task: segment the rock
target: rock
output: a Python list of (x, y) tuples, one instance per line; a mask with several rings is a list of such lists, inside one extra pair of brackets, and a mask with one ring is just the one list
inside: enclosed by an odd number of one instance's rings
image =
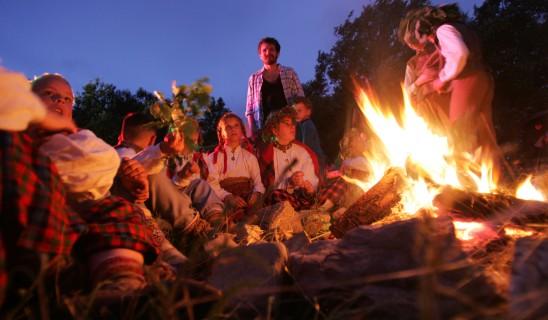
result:
[(244, 245), (250, 245), (250, 244), (262, 242), (263, 240), (264, 231), (260, 227), (256, 225), (246, 224), (238, 226), (236, 233), (236, 240), (239, 244)]
[(284, 245), (279, 243), (263, 243), (230, 249), (221, 253), (213, 263), (211, 275), (207, 281), (215, 287), (222, 290), (228, 305), (233, 307), (239, 304), (241, 308), (266, 311), (269, 296), (274, 296), (280, 292), (280, 288), (283, 280), (282, 276), (287, 262), (287, 251)]
[[(321, 240), (289, 255), (288, 269), (290, 274), (309, 299), (318, 299), (322, 311), (327, 313), (339, 311), (343, 308), (350, 314), (357, 312), (361, 317), (378, 318), (423, 318), (435, 317), (446, 318), (472, 314), (481, 311), (452, 297), (448, 292), (465, 296), (472, 301), (479, 301), (487, 307), (499, 306), (505, 301), (487, 282), (480, 268), (469, 264), (455, 236), (451, 221), (447, 218), (433, 219), (424, 218), (397, 222), (377, 227), (363, 226), (350, 230), (341, 240)], [(401, 299), (392, 299), (387, 297), (401, 297)]]
[(327, 238), (330, 234), (331, 218), (330, 214), (324, 211), (312, 210), (307, 210), (299, 212), (302, 218), (301, 220), (304, 231), (308, 236), (312, 240), (323, 238)]
[(216, 235), (216, 238), (208, 242), (204, 245), (204, 249), (210, 256), (215, 257), (219, 255), (224, 250), (237, 247), (238, 245), (234, 240), (235, 236), (234, 234), (226, 233), (220, 233)]
[(528, 237), (516, 241), (510, 288), (510, 318), (529, 319), (539, 319), (548, 315), (548, 238)]
[(283, 242), (287, 249), (288, 253), (289, 254), (293, 252), (299, 251), (307, 246), (311, 243), (311, 241), (305, 232), (301, 232), (296, 234), (291, 238)]
[(266, 231), (266, 236), (268, 240), (278, 241), (288, 239), (292, 237), (294, 233), (302, 232), (303, 230), (300, 217), (288, 201), (284, 201), (262, 209), (258, 213), (260, 220), (259, 224), (262, 229)]

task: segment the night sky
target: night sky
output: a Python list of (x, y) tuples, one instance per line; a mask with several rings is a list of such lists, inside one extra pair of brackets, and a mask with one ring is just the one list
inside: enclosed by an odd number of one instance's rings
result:
[[(353, 9), (357, 16), (368, 0), (286, 0), (268, 1), (246, 0), (219, 0), (215, 1), (197, 0), (163, 0), (159, 1), (101, 0), (88, 1), (68, 0), (49, 1), (37, 0), (0, 0), (0, 63), (9, 69), (23, 72), (28, 78), (46, 72), (62, 73), (72, 84), (75, 91), (79, 91), (84, 84), (96, 78), (115, 85), (121, 89), (134, 89), (142, 87), (150, 91), (157, 90), (168, 92), (172, 79), (182, 83), (190, 83), (203, 76), (209, 77), (214, 88), (213, 95), (224, 99), (228, 107), (239, 114), (243, 114), (248, 76), (262, 66), (255, 50), (258, 40), (266, 35), (276, 37), (282, 45), (280, 63), (294, 67), (303, 83), (312, 78), (318, 50), (329, 50), (335, 40), (333, 28), (342, 23)], [(473, 6), (481, 4), (482, 0), (458, 1), (465, 12), (473, 13)], [(447, 1), (434, 1), (434, 3), (447, 3)]]

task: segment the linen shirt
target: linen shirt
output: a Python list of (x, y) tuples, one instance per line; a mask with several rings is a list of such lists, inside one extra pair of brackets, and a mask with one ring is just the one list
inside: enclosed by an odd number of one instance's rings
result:
[[(263, 74), (265, 70), (264, 65), (261, 69), (254, 73), (249, 77), (246, 104), (246, 111), (245, 113), (246, 117), (251, 115), (254, 119), (255, 128), (262, 128), (265, 120), (262, 112), (261, 103), (262, 96), (261, 93), (261, 89), (263, 82)], [(286, 101), (290, 104), (295, 97), (304, 97), (304, 93), (299, 78), (293, 69), (279, 64), (280, 76)]]
[(158, 143), (155, 145), (151, 146), (144, 149), (138, 153), (132, 148), (126, 147), (121, 147), (116, 149), (117, 152), (120, 158), (128, 158), (133, 159), (137, 161), (143, 166), (146, 171), (148, 175), (153, 175), (159, 173), (163, 169), (165, 165), (165, 161), (166, 157), (162, 152)]
[(436, 35), (440, 48), (440, 52), (445, 59), (445, 65), (439, 73), (439, 79), (444, 82), (452, 80), (458, 76), (465, 67), (470, 53), (468, 48), (460, 32), (453, 26), (445, 23), (436, 30)]
[[(279, 183), (275, 187), (275, 189), (287, 189), (289, 180), (289, 179), (295, 172), (302, 171), (304, 175), (304, 180), (308, 180), (312, 185), (315, 190), (317, 188), (319, 181), (318, 177), (316, 176), (314, 163), (307, 150), (301, 146), (293, 143), (290, 148), (285, 151), (285, 152), (275, 147), (273, 148), (274, 152), (273, 161), (275, 176), (275, 181)], [(291, 167), (288, 166), (295, 160), (295, 164)], [(286, 169), (288, 171), (283, 174)]]
[[(214, 153), (209, 154), (206, 160), (209, 171), (209, 176), (208, 181), (215, 192), (222, 199), (231, 194), (231, 193), (221, 188), (220, 182), (226, 178), (243, 177), (252, 179), (254, 186), (253, 192), (265, 193), (265, 189), (261, 179), (259, 166), (257, 158), (250, 152), (238, 146), (234, 152), (228, 150), (226, 153), (227, 158), (227, 166), (225, 174), (224, 172), (224, 165), (225, 153), (219, 151), (218, 155), (217, 162), (213, 163)], [(235, 160), (231, 160), (233, 156)]]

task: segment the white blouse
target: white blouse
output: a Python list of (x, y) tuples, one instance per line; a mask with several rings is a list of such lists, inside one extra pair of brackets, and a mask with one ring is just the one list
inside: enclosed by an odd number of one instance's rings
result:
[(214, 154), (210, 153), (206, 159), (209, 171), (208, 181), (219, 197), (223, 199), (231, 193), (221, 188), (220, 182), (226, 178), (243, 177), (252, 179), (254, 184), (254, 192), (264, 193), (265, 189), (261, 179), (259, 166), (257, 158), (250, 152), (238, 146), (234, 151), (228, 150), (226, 151), (227, 159), (227, 165), (226, 172), (223, 174), (225, 154), (221, 152), (218, 153), (217, 163), (213, 163)]
[[(308, 180), (316, 190), (320, 179), (316, 176), (315, 167), (311, 157), (305, 148), (299, 145), (293, 143), (289, 149), (284, 152), (274, 146), (274, 161), (275, 181), (279, 183), (274, 187), (277, 189), (286, 189), (288, 186), (288, 180), (295, 172), (302, 171), (304, 175), (304, 180)], [(294, 165), (290, 167), (293, 161), (295, 161)], [(286, 169), (288, 171), (283, 174)]]
[(67, 135), (63, 134), (56, 134), (50, 137), (43, 143), (39, 149), (40, 153), (50, 158), (57, 168), (61, 179), (69, 192), (79, 201), (84, 200), (95, 200), (100, 199), (108, 194), (120, 164), (120, 160), (114, 148), (96, 136), (89, 130), (81, 130), (76, 133)]
[(445, 59), (445, 64), (439, 74), (439, 78), (442, 82), (446, 82), (456, 78), (466, 65), (469, 54), (469, 50), (464, 41), (460, 32), (453, 26), (446, 24), (439, 27), (436, 31), (436, 35), (440, 48), (440, 52)]

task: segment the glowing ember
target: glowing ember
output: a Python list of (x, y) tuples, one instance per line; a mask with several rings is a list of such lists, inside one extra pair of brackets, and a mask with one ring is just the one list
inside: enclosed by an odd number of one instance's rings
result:
[(484, 223), (473, 221), (452, 221), (455, 229), (455, 234), (458, 239), (462, 241), (468, 241), (482, 239), (486, 240), (498, 236), (493, 230)]
[(526, 180), (518, 187), (516, 193), (516, 197), (522, 199), (527, 200), (546, 201), (546, 200), (545, 196), (532, 185), (531, 180), (532, 176), (528, 176)]
[(505, 235), (511, 237), (517, 238), (530, 236), (534, 234), (534, 232), (529, 230), (527, 230), (511, 227), (505, 227), (504, 230)]

